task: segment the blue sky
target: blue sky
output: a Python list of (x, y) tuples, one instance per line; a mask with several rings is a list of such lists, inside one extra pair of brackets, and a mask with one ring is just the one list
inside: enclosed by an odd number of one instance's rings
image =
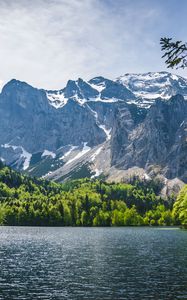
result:
[[(62, 88), (68, 79), (76, 79), (80, 77), (87, 79), (100, 75), (113, 79), (125, 73), (131, 73), (166, 70), (161, 54), (159, 42), (161, 36), (172, 37), (187, 41), (187, 0), (181, 0), (61, 0), (34, 0), (30, 1), (24, 0), (0, 0), (0, 78), (4, 83), (13, 78), (26, 81), (34, 86), (52, 89)], [(171, 71), (187, 77), (187, 70)]]

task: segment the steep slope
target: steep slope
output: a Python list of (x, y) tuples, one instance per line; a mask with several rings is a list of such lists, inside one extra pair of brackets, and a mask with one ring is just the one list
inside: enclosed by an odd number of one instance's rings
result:
[[(178, 95), (167, 101), (163, 101), (159, 99), (152, 106), (146, 117), (144, 122), (140, 124), (128, 133), (127, 130), (127, 125), (123, 122), (117, 120), (122, 118), (117, 118), (115, 129), (115, 133), (113, 137), (111, 146), (112, 152), (112, 163), (117, 165), (122, 168), (127, 169), (136, 166), (146, 169), (152, 165), (159, 165), (164, 175), (169, 178), (179, 177), (186, 181), (187, 179), (186, 172), (187, 168), (186, 151), (187, 144), (186, 133), (187, 111), (187, 101), (182, 96)], [(116, 138), (123, 133), (123, 138)]]
[[(110, 139), (113, 121), (116, 108), (119, 102), (124, 102), (125, 96), (129, 99), (135, 99), (133, 93), (123, 86), (110, 80), (100, 77), (94, 79), (89, 82), (84, 81), (80, 78), (76, 81), (69, 80), (65, 88), (58, 91), (47, 91), (34, 88), (26, 83), (14, 79), (5, 85), (0, 96), (0, 116), (1, 120), (0, 139), (0, 157), (8, 164), (18, 169), (26, 170), (35, 175), (41, 176), (62, 166), (66, 157), (72, 160), (72, 156), (80, 152), (80, 157), (83, 156), (85, 147), (88, 150)], [(99, 87), (102, 83), (104, 86), (102, 90)]]
[[(1, 155), (9, 165), (15, 162), (21, 169), (21, 163), (34, 153), (42, 153), (46, 150), (54, 153), (60, 147), (69, 145), (80, 146), (86, 143), (90, 146), (93, 146), (102, 142), (105, 140), (106, 135), (103, 129), (99, 127), (95, 121), (95, 117), (88, 107), (80, 105), (75, 99), (69, 97), (67, 104), (61, 109), (56, 109), (50, 105), (47, 99), (45, 91), (36, 89), (25, 83), (13, 80), (4, 87), (0, 96), (0, 114), (1, 124), (0, 133)], [(20, 162), (19, 158), (23, 158)]]
[[(86, 82), (80, 78), (76, 81), (70, 80), (64, 88), (57, 91), (37, 89), (23, 82), (12, 80), (5, 85), (0, 95), (0, 158), (14, 168), (27, 172), (31, 175), (40, 176), (61, 181), (68, 178), (91, 177), (97, 176), (102, 174), (111, 180), (122, 180), (127, 174), (131, 176), (135, 173), (146, 177), (159, 173), (166, 178), (173, 179), (177, 177), (187, 182), (186, 140), (187, 96), (187, 79), (165, 72), (158, 73), (136, 74), (125, 74), (114, 81), (101, 77), (96, 77)], [(176, 96), (176, 92), (184, 96)]]

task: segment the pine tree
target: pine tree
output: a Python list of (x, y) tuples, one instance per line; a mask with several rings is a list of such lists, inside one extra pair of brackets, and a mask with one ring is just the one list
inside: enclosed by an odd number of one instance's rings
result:
[(183, 41), (177, 41), (175, 42), (171, 39), (173, 38), (167, 38), (165, 37), (160, 39), (161, 49), (164, 53), (162, 57), (162, 58), (166, 58), (165, 62), (168, 68), (178, 68), (176, 69), (182, 68), (186, 68), (187, 66), (187, 44), (182, 42)]

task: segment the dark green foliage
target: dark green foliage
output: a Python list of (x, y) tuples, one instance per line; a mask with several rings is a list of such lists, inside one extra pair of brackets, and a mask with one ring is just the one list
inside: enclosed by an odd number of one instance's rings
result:
[(30, 161), (30, 165), (32, 166), (41, 161), (42, 157), (42, 152), (38, 152), (38, 153), (33, 154)]
[[(86, 177), (90, 178), (92, 174), (91, 175), (91, 171), (88, 164), (83, 164), (85, 165), (82, 165), (78, 167), (76, 168), (78, 169), (73, 170), (68, 174), (68, 178), (72, 180), (82, 178), (88, 178)], [(66, 179), (67, 179), (67, 175), (65, 175), (61, 177), (57, 180), (59, 181), (62, 181)]]
[(140, 182), (136, 179), (135, 184), (119, 183), (106, 183), (100, 179), (94, 180), (86, 179), (79, 179), (60, 184), (36, 178), (31, 178), (14, 171), (7, 167), (1, 167), (0, 172), (0, 224), (10, 225), (69, 226), (114, 226), (137, 225), (171, 225), (175, 223), (171, 210), (173, 205), (164, 199), (160, 198), (154, 190), (157, 190), (153, 184)]
[(168, 68), (175, 68), (173, 67), (180, 68), (185, 68), (187, 65), (187, 58), (186, 60), (187, 54), (187, 47), (186, 43), (182, 43), (182, 41), (178, 41), (174, 42), (173, 43), (172, 38), (167, 38), (165, 37), (160, 39), (161, 49), (164, 53), (162, 57), (167, 59), (165, 61), (165, 62)]
[(30, 167), (28, 170), (29, 174), (32, 176), (34, 176), (39, 177), (44, 175), (49, 171), (53, 171), (60, 167), (64, 164), (63, 161), (61, 161), (54, 159), (50, 156), (41, 157), (41, 153), (37, 153), (37, 154), (32, 155), (31, 164), (30, 162)]
[(0, 168), (1, 170), (4, 166), (2, 161), (1, 160), (0, 158)]
[(186, 229), (187, 227), (187, 186), (186, 184), (180, 192), (174, 205), (173, 212), (173, 216), (176, 220), (178, 224), (182, 224)]

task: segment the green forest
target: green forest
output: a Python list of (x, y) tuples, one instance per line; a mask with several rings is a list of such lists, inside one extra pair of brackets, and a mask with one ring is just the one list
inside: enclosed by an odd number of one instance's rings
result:
[(52, 182), (37, 178), (32, 178), (17, 172), (6, 166), (1, 163), (0, 166), (0, 225), (7, 225), (51, 226), (125, 226), (152, 225), (187, 225), (187, 186), (184, 187), (176, 199), (174, 196), (164, 199), (159, 196), (159, 184), (153, 181), (149, 182), (141, 182), (136, 179), (133, 184), (121, 183), (109, 183), (105, 182), (101, 179), (82, 179), (70, 181), (62, 184)]

